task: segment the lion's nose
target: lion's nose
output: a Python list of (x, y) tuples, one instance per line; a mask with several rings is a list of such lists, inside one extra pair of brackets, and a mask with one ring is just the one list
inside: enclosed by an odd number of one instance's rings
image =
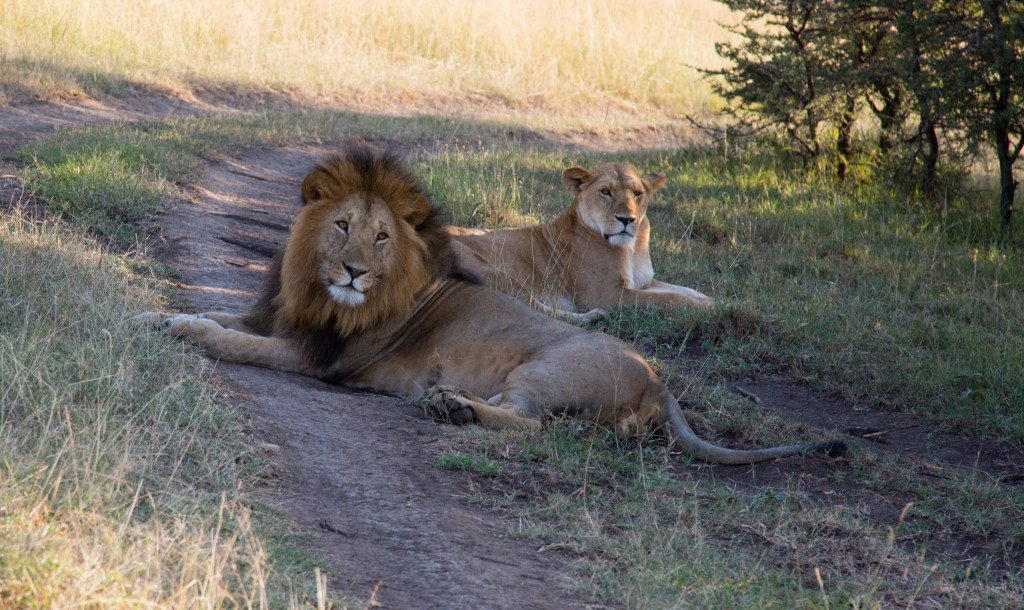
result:
[(620, 216), (616, 215), (615, 218), (621, 222), (624, 228), (636, 221), (635, 217), (630, 217)]
[(349, 274), (352, 281), (353, 281), (360, 276), (365, 274), (368, 272), (363, 269), (359, 269), (345, 264), (344, 266), (346, 270)]

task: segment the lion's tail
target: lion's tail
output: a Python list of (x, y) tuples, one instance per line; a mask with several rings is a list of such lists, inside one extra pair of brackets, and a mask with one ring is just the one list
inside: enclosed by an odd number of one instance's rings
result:
[(814, 453), (824, 453), (832, 458), (846, 453), (846, 444), (840, 441), (832, 441), (820, 444), (798, 444), (751, 450), (736, 450), (715, 445), (698, 437), (688, 423), (676, 399), (665, 389), (666, 398), (664, 408), (673, 440), (682, 450), (695, 459), (707, 462), (734, 465), (752, 464), (795, 455)]

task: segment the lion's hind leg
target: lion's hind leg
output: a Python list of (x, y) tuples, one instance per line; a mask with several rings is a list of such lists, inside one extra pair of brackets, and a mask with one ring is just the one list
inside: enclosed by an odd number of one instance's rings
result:
[(459, 425), (476, 423), (484, 427), (497, 429), (508, 428), (524, 428), (538, 431), (541, 427), (541, 421), (526, 416), (520, 408), (492, 405), (479, 398), (452, 386), (439, 385), (429, 388), (419, 400), (429, 416), (436, 420)]

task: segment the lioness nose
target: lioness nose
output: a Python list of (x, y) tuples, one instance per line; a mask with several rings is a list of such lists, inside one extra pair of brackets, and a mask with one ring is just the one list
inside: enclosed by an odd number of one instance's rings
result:
[(349, 274), (351, 279), (353, 281), (358, 277), (368, 272), (363, 269), (354, 268), (346, 264), (344, 266), (346, 270)]
[(628, 217), (615, 215), (616, 219), (620, 221), (625, 228), (632, 223), (636, 221), (635, 217)]

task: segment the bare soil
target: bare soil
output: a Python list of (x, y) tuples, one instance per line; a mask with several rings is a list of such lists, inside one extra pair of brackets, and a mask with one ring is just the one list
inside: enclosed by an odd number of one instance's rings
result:
[(237, 109), (210, 101), (204, 101), (194, 98), (188, 100), (153, 94), (143, 94), (121, 98), (108, 98), (103, 100), (83, 99), (72, 101), (54, 101), (0, 108), (0, 156), (8, 155), (18, 147), (55, 131), (63, 129), (76, 129), (92, 125), (108, 123), (121, 123), (182, 117), (200, 114), (216, 114), (238, 113)]
[(778, 414), (788, 420), (802, 422), (818, 428), (837, 431), (861, 438), (875, 448), (893, 451), (918, 459), (925, 463), (945, 466), (986, 475), (1003, 480), (1008, 484), (1024, 483), (1016, 475), (1024, 475), (1024, 448), (981, 437), (963, 435), (937, 429), (934, 424), (906, 413), (853, 404), (838, 397), (780, 377), (768, 377), (735, 385), (743, 393), (750, 393), (766, 411)]

